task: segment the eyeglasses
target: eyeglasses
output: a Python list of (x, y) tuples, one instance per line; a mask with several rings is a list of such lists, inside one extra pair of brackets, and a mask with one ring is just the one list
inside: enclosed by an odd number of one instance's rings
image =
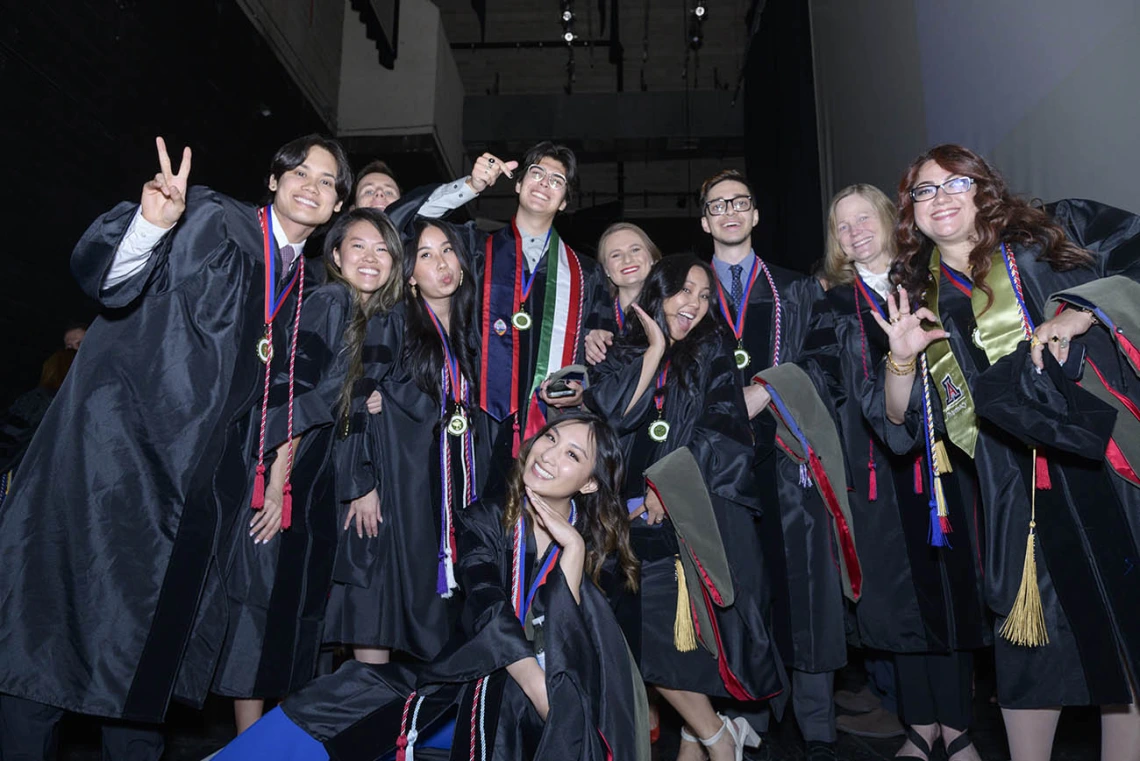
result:
[(545, 180), (548, 187), (552, 190), (558, 191), (564, 188), (568, 183), (567, 177), (559, 173), (549, 171), (544, 167), (538, 164), (532, 164), (527, 169), (527, 173), (530, 179), (539, 184)]
[(911, 189), (909, 193), (915, 203), (932, 200), (937, 194), (940, 188), (946, 195), (955, 195), (967, 192), (976, 181), (970, 177), (954, 177), (938, 185), (932, 184), (924, 184)]
[(718, 199), (707, 202), (705, 206), (706, 213), (712, 216), (719, 216), (727, 213), (730, 205), (733, 211), (739, 213), (747, 212), (753, 208), (753, 200), (751, 196), (737, 196), (729, 199)]

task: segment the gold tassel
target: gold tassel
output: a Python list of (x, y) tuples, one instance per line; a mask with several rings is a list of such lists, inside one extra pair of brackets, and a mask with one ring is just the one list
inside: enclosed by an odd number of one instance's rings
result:
[(697, 644), (690, 605), (690, 601), (683, 564), (679, 556), (675, 556), (675, 571), (678, 587), (674, 627), (674, 646), (680, 652), (690, 652), (696, 650)]
[(1040, 593), (1035, 556), (1035, 541), (1036, 523), (1035, 518), (1037, 449), (1033, 448), (1033, 459), (1031, 493), (1031, 516), (1021, 583), (1014, 605), (1000, 632), (1005, 639), (1019, 646), (1036, 647), (1048, 644), (1049, 640), (1045, 623)]
[(934, 444), (934, 450), (937, 463), (937, 470), (939, 474), (944, 474), (952, 472), (952, 465), (943, 439), (935, 439)]

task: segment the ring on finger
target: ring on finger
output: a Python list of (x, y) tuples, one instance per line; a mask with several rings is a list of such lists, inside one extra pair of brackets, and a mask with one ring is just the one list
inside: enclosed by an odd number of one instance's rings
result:
[(1034, 334), (1031, 336), (1030, 343), (1031, 348), (1034, 348), (1042, 344), (1042, 342), (1038, 336)]
[(900, 318), (899, 316), (895, 316), (895, 317), (890, 318), (890, 324), (896, 324), (899, 322)]
[(1067, 337), (1062, 337), (1059, 342), (1060, 348), (1067, 348), (1070, 343), (1070, 339)]
[(1060, 341), (1060, 340), (1059, 336), (1054, 335), (1049, 338), (1050, 342), (1056, 343)]
[(488, 159), (488, 163), (492, 165), (495, 163), (495, 158), (493, 157), (489, 157)]

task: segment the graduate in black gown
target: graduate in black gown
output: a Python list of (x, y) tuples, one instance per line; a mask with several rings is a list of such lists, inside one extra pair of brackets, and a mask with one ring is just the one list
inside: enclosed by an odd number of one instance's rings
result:
[[(1081, 372), (1080, 349), (1088, 351), (1081, 386), (1100, 385), (1130, 422), (1135, 419), (1138, 384), (1133, 366), (1120, 362), (1123, 340), (1090, 310), (1048, 304), (1053, 293), (1091, 288), (1110, 297), (1117, 284), (1132, 286), (1140, 276), (1140, 217), (1085, 200), (1065, 200), (1040, 210), (1013, 196), (1002, 178), (978, 155), (957, 145), (941, 145), (916, 158), (899, 183), (899, 254), (894, 273), (900, 285), (898, 299), (888, 300), (888, 319), (873, 315), (889, 336), (890, 350), (864, 408), (884, 428), (895, 451), (933, 450), (936, 480), (945, 481), (974, 469), (985, 515), (984, 583), (987, 603), (995, 614), (995, 655), (999, 695), (1013, 759), (1028, 761), (1048, 759), (1061, 705), (1101, 705), (1103, 758), (1133, 758), (1140, 741), (1140, 715), (1134, 702), (1140, 649), (1140, 590), (1129, 574), (1140, 556), (1140, 494), (1133, 469), (1119, 464), (1113, 454), (1133, 446), (1136, 434), (1121, 437), (1099, 462), (1080, 458), (1045, 443), (1034, 448), (976, 413), (975, 396), (987, 368), (1002, 361), (1028, 340), (1034, 360), (1020, 367), (1026, 383), (1034, 383), (1044, 347), (1076, 375)], [(940, 502), (930, 528), (953, 544), (965, 527), (953, 524)], [(952, 758), (977, 758), (971, 747), (942, 731)], [(1034, 413), (1040, 421), (1062, 416), (1059, 409)], [(964, 455), (939, 456), (950, 447)]]
[(499, 492), (520, 443), (544, 422), (548, 407), (566, 409), (581, 403), (581, 385), (571, 380), (572, 395), (553, 399), (545, 394), (546, 377), (564, 367), (585, 361), (584, 336), (610, 316), (613, 301), (606, 294), (603, 272), (596, 262), (572, 249), (555, 229), (554, 218), (569, 205), (576, 181), (577, 159), (569, 148), (544, 141), (529, 149), (521, 166), (486, 153), (477, 158), (469, 177), (452, 183), (413, 191), (388, 209), (389, 216), (409, 235), (408, 224), (416, 215), (434, 217), (469, 202), (505, 174), (514, 181), (519, 206), (509, 223), (490, 236), (471, 223), (458, 228), (464, 249), (471, 253), (471, 267), (479, 287), (480, 340), (479, 405), (489, 415), (492, 449), (488, 488)]
[[(354, 387), (363, 374), (360, 356), (368, 321), (391, 310), (401, 299), (400, 240), (389, 220), (376, 209), (356, 209), (341, 216), (324, 237), (324, 263), (328, 282), (306, 298), (302, 309), (294, 372), (281, 371), (269, 392), (265, 428), (255, 418), (249, 426), (249, 440), (242, 456), (220, 465), (218, 481), (232, 480), (245, 505), (253, 503), (258, 453), (270, 452), (260, 505), (246, 521), (237, 521), (223, 568), (230, 608), (230, 627), (212, 690), (235, 698), (235, 717), (239, 734), (261, 716), (265, 698), (281, 698), (314, 678), (338, 537), (334, 447), (338, 421), (345, 425)], [(291, 418), (289, 383), (294, 384)]]
[[(755, 745), (760, 740), (743, 717), (732, 721), (714, 712), (709, 696), (751, 700), (768, 699), (783, 689), (783, 672), (765, 623), (766, 610), (758, 577), (759, 538), (754, 529), (755, 485), (752, 479), (752, 440), (728, 333), (711, 308), (713, 277), (709, 267), (692, 255), (674, 255), (656, 263), (634, 308), (637, 321), (628, 337), (611, 346), (605, 361), (593, 368), (586, 403), (612, 420), (621, 434), (629, 469), (624, 491), (631, 514), (633, 548), (642, 562), (642, 587), (636, 596), (614, 589), (614, 604), (645, 678), (681, 714), (692, 747), (681, 752), (700, 752), (696, 739), (705, 745), (712, 760), (740, 759), (745, 745)], [(655, 482), (654, 468), (675, 472), (672, 455), (684, 456), (692, 465), (697, 494), (674, 495)], [(684, 554), (692, 547), (703, 579), (713, 578), (716, 584), (702, 584), (694, 600), (686, 580)], [(727, 577), (714, 578), (715, 559), (728, 568)], [(699, 632), (700, 645), (681, 630)], [(697, 619), (692, 622), (687, 599), (692, 600)]]
[(383, 211), (402, 197), (402, 191), (391, 168), (382, 160), (373, 160), (359, 170), (353, 192), (353, 201), (352, 208), (374, 208)]
[(412, 665), (350, 663), (299, 692), (220, 752), (216, 759), (334, 759), (349, 761), (394, 758), (512, 761), (565, 761), (650, 760), (643, 685), (614, 615), (597, 585), (604, 567), (627, 588), (637, 588), (637, 565), (629, 546), (627, 516), (619, 496), (624, 470), (617, 435), (599, 417), (571, 412), (550, 423), (523, 446), (504, 500), (480, 500), (459, 513), (457, 573), (463, 598), (462, 631), (432, 663)]
[[(0, 692), (75, 711), (150, 722), (161, 722), (172, 697), (200, 706), (211, 683), (227, 624), (217, 560), (218, 544), (243, 507), (215, 493), (214, 475), (226, 446), (244, 443), (248, 412), (261, 401), (266, 374), (288, 364), (304, 269), (301, 248), (312, 231), (326, 223), (348, 194), (352, 176), (340, 145), (317, 135), (290, 141), (275, 154), (268, 176), (273, 205), (257, 208), (204, 188), (186, 189), (191, 159), (187, 148), (177, 174), (159, 138), (159, 174), (144, 186), (140, 204), (123, 203), (95, 221), (72, 255), (72, 270), (85, 292), (105, 309), (86, 335), (82, 351), (27, 452), (20, 481), (0, 517), (0, 640)], [(38, 732), (54, 723), (59, 713), (36, 721)], [(12, 727), (5, 697), (5, 746)], [(261, 360), (271, 349), (274, 360), (268, 368)]]
[[(825, 296), (818, 280), (765, 262), (752, 248), (752, 231), (760, 221), (750, 181), (737, 170), (722, 170), (701, 184), (701, 227), (713, 239), (713, 268), (717, 277), (713, 303), (733, 333), (738, 366), (755, 441), (755, 474), (762, 517), (758, 525), (763, 548), (763, 583), (771, 595), (771, 625), (774, 638), (791, 676), (793, 710), (811, 761), (829, 761), (835, 754), (834, 672), (846, 663), (843, 586), (834, 559), (833, 546), (835, 541), (827, 509), (815, 486), (802, 477), (799, 465), (786, 456), (776, 441), (777, 420), (766, 412), (769, 392), (754, 378), (760, 371), (786, 363), (796, 363), (811, 377), (821, 398), (827, 399), (831, 382), (821, 367), (802, 357), (816, 303)], [(766, 733), (771, 717), (769, 711), (755, 717), (760, 734)]]
[(632, 322), (626, 320), (626, 312), (637, 299), (652, 266), (661, 259), (661, 252), (645, 232), (637, 225), (627, 222), (616, 222), (607, 227), (600, 237), (597, 248), (597, 257), (605, 274), (613, 304), (612, 314), (601, 320), (599, 327), (588, 332), (585, 342), (585, 357), (588, 365), (594, 365), (605, 359), (607, 348), (612, 344), (615, 337), (627, 334)]
[[(895, 203), (874, 186), (859, 183), (838, 192), (829, 210), (826, 264), (829, 288), (824, 313), (815, 325), (806, 350), (832, 364), (831, 375), (839, 381), (831, 397), (849, 468), (848, 496), (859, 541), (859, 556), (863, 574), (862, 596), (854, 608), (853, 645), (892, 654), (897, 668), (897, 696), (901, 720), (925, 743), (940, 733), (939, 724), (956, 733), (969, 728), (972, 710), (973, 651), (990, 643), (989, 623), (982, 600), (982, 575), (979, 531), (984, 523), (972, 479), (942, 483), (955, 531), (952, 542), (933, 547), (930, 542), (930, 502), (934, 496), (924, 458), (892, 453), (862, 413), (863, 385), (875, 375), (888, 348), (887, 339), (874, 322), (871, 313), (886, 314), (886, 298), (891, 288), (889, 270), (894, 257)], [(889, 717), (868, 716), (851, 720), (856, 731), (863, 722), (882, 729)], [(818, 335), (824, 345), (813, 346)]]
[(447, 641), (455, 612), (456, 514), (477, 498), (487, 469), (488, 431), (477, 402), (478, 333), (475, 329), (477, 290), (452, 227), (445, 222), (416, 221), (416, 235), (405, 243), (399, 276), (405, 286), (405, 329), (395, 368), (378, 380), (380, 412), (364, 416), (365, 435), (349, 437), (362, 445), (349, 466), (364, 473), (361, 478), (350, 478), (341, 491), (347, 499), (357, 501), (345, 519), (325, 640), (353, 645), (356, 659), (370, 663), (387, 663), (393, 648), (426, 660), (435, 656)]

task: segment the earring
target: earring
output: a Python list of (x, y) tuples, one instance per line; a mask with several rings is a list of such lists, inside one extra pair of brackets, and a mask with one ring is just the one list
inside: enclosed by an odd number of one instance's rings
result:
[(417, 287), (415, 283), (410, 283), (410, 286), (413, 298), (418, 298), (418, 291)]
[(462, 286), (463, 280), (463, 271), (461, 268), (459, 275), (458, 282), (458, 286), (456, 287)]

